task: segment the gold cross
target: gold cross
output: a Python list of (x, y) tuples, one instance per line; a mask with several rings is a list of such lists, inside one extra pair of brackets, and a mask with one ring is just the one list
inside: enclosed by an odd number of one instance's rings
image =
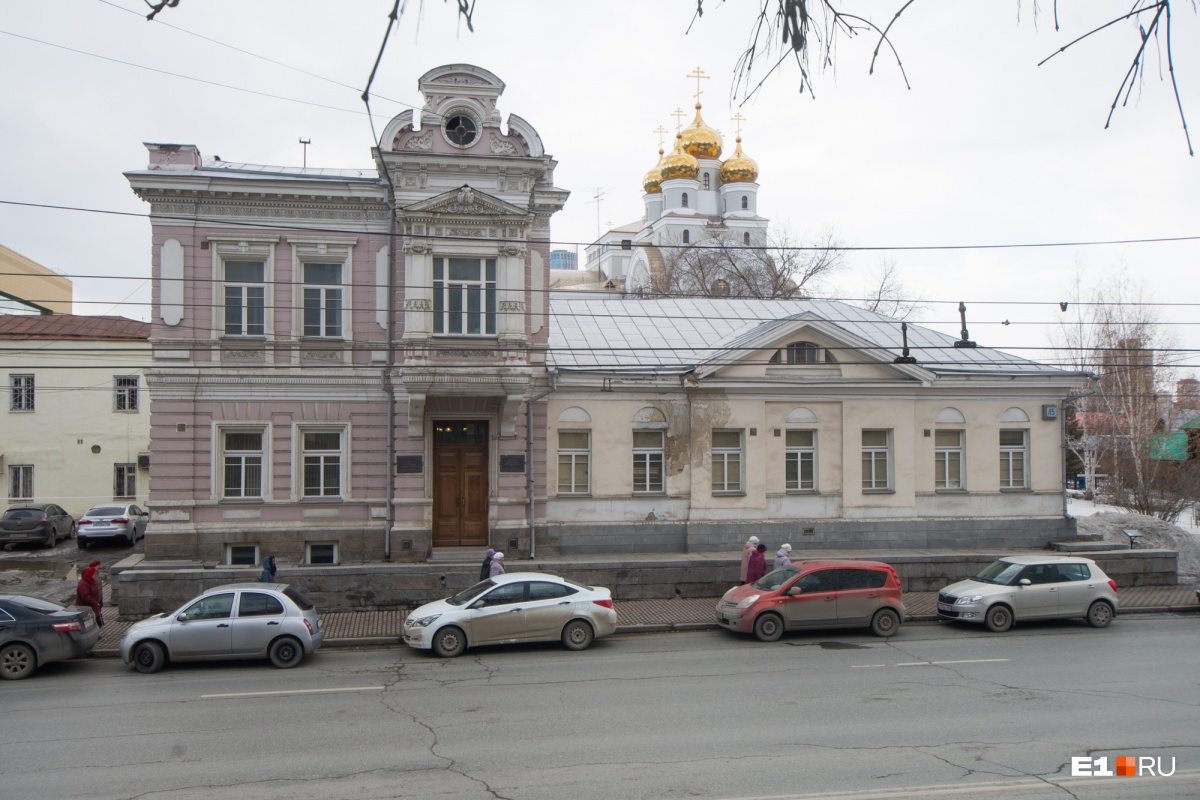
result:
[(746, 118), (738, 111), (730, 118), (737, 123), (737, 137), (741, 138), (740, 137), (741, 126), (741, 122), (746, 121)]
[(686, 76), (690, 78), (694, 77), (697, 81), (697, 93), (694, 95), (698, 106), (700, 103), (700, 98), (702, 91), (700, 88), (700, 81), (703, 79), (709, 79), (710, 76), (704, 74), (700, 67), (698, 66)]
[(682, 126), (682, 118), (686, 116), (686, 112), (681, 109), (677, 107), (671, 114), (671, 115), (676, 117), (677, 123), (677, 133), (681, 132)]
[(664, 146), (664, 136), (669, 130), (660, 125), (658, 128), (652, 131), (659, 134), (660, 145), (659, 149), (662, 150)]

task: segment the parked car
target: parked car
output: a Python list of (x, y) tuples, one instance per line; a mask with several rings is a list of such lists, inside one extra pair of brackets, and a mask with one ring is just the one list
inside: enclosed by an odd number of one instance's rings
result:
[(76, 525), (74, 518), (57, 503), (27, 503), (9, 507), (0, 518), (0, 547), (9, 542), (38, 542), (45, 547), (51, 547), (62, 539), (67, 539), (75, 535)]
[(754, 634), (761, 642), (777, 641), (785, 631), (807, 629), (868, 627), (878, 636), (896, 635), (906, 614), (899, 579), (894, 569), (886, 563), (854, 560), (811, 560), (794, 562), (791, 566), (772, 571), (754, 583), (733, 587), (716, 604), (716, 618), (721, 626), (731, 631)]
[(134, 504), (103, 504), (91, 507), (77, 522), (76, 536), (79, 549), (86, 549), (89, 544), (103, 540), (116, 540), (132, 546), (138, 538), (144, 538), (150, 514)]
[(454, 657), (474, 646), (517, 642), (560, 641), (569, 650), (585, 650), (596, 637), (612, 634), (616, 627), (616, 615), (608, 588), (588, 586), (550, 573), (505, 573), (485, 580), (449, 598), (422, 605), (409, 614), (403, 628), (404, 642), (417, 649), (431, 649), (440, 657)]
[(317, 652), (323, 641), (323, 625), (313, 604), (291, 586), (285, 584), (242, 583), (218, 586), (207, 590), (172, 613), (156, 615), (131, 626), (119, 644), (122, 661), (143, 673), (156, 673), (168, 662), (235, 659), (269, 659), (275, 667), (283, 669), (297, 666), (305, 655)]
[(1013, 556), (999, 559), (986, 567), (973, 578), (949, 585), (939, 592), (937, 606), (939, 619), (983, 624), (996, 633), (1007, 630), (1016, 622), (1039, 619), (1083, 617), (1092, 627), (1103, 628), (1110, 624), (1119, 607), (1116, 584), (1091, 559), (1066, 556)]
[(42, 598), (13, 594), (0, 594), (0, 678), (12, 680), (27, 678), (39, 667), (50, 662), (72, 659), (87, 655), (93, 649), (100, 637), (100, 628), (90, 607), (66, 607)]

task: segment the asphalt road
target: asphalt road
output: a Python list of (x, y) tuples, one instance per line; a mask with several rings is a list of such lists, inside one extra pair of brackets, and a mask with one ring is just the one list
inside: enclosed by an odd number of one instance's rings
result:
[[(484, 649), (450, 661), (402, 648), (323, 651), (291, 671), (260, 664), (170, 666), (158, 675), (142, 676), (109, 659), (49, 665), (31, 680), (0, 685), (0, 797), (167, 800), (445, 798), (889, 798), (1193, 798), (1200, 795), (1200, 700), (1197, 690), (1197, 619), (1164, 615), (1120, 619), (1108, 630), (1094, 630), (1074, 621), (1023, 626), (1003, 635), (939, 625), (909, 625), (892, 641), (842, 631), (794, 635), (771, 645), (717, 631), (611, 637), (578, 654), (548, 644)], [(1158, 756), (1173, 777), (1070, 777), (1072, 757)]]

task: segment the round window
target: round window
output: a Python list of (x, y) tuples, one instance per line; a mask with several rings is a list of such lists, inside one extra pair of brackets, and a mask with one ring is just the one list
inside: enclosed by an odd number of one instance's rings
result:
[(477, 134), (477, 126), (473, 119), (465, 115), (454, 115), (447, 120), (444, 127), (446, 137), (452, 144), (463, 147), (471, 145), (475, 141)]

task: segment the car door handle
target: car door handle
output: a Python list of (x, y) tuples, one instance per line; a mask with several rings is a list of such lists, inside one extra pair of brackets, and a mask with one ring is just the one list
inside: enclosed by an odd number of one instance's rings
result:
[(831, 602), (835, 601), (836, 598), (833, 596), (829, 596), (825, 598), (824, 598), (826, 602)]
[(524, 610), (521, 608), (515, 608), (509, 611), (509, 613), (514, 613)]
[(556, 605), (562, 606), (566, 606), (571, 605), (571, 601), (563, 601), (561, 602)]
[(229, 624), (225, 623), (221, 623), (216, 626), (218, 628), (225, 628), (229, 627)]
[(280, 624), (278, 621), (271, 621), (267, 623), (267, 624), (271, 626), (276, 626)]

